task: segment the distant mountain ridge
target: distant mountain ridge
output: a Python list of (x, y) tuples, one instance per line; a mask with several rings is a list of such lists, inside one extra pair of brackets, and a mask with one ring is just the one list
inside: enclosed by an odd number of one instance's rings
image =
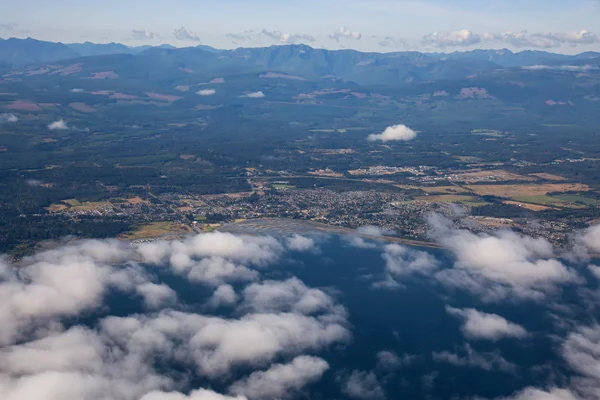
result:
[[(92, 65), (101, 63), (120, 73), (131, 74), (141, 69), (154, 76), (166, 76), (174, 71), (181, 71), (242, 73), (253, 70), (282, 72), (313, 80), (331, 77), (366, 85), (404, 84), (424, 82), (435, 80), (458, 79), (497, 69), (520, 67), (593, 64), (598, 65), (600, 53), (588, 52), (572, 56), (541, 51), (524, 51), (516, 53), (506, 49), (498, 50), (475, 50), (464, 52), (442, 53), (400, 52), (384, 53), (318, 49), (305, 45), (285, 45), (256, 48), (240, 48), (233, 50), (220, 50), (207, 46), (177, 48), (167, 45), (129, 47), (119, 43), (95, 44), (90, 42), (69, 44), (46, 42), (30, 39), (0, 40), (0, 68), (20, 68), (25, 66), (71, 60)], [(119, 54), (132, 56), (134, 58), (111, 57)]]

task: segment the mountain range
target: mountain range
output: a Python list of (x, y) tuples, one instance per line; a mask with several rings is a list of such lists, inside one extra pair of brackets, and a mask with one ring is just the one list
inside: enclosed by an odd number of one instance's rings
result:
[(121, 75), (127, 75), (127, 70), (133, 68), (152, 70), (154, 76), (168, 75), (174, 67), (184, 70), (192, 70), (197, 72), (224, 71), (231, 73), (268, 70), (290, 74), (310, 80), (326, 78), (348, 81), (363, 85), (407, 84), (469, 77), (482, 72), (506, 68), (536, 67), (541, 65), (556, 68), (567, 65), (574, 71), (578, 69), (595, 69), (600, 67), (600, 53), (588, 52), (575, 55), (568, 55), (539, 51), (524, 51), (515, 53), (509, 50), (475, 50), (464, 52), (442, 53), (402, 52), (384, 53), (367, 53), (354, 50), (335, 50), (315, 49), (305, 45), (284, 45), (259, 48), (241, 48), (233, 50), (220, 50), (207, 46), (176, 48), (169, 45), (131, 47), (116, 43), (96, 44), (90, 42), (66, 44), (41, 41), (29, 38), (23, 39), (10, 38), (6, 40), (0, 39), (0, 68), (6, 70), (51, 63), (81, 62), (82, 58), (86, 58), (86, 65), (103, 64), (109, 63), (111, 69), (118, 69)]

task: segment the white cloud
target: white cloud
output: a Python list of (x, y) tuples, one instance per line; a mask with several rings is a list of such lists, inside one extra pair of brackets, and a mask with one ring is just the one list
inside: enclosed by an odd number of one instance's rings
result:
[(464, 322), (461, 329), (466, 337), (472, 339), (482, 339), (496, 341), (500, 339), (508, 337), (519, 338), (523, 338), (527, 336), (527, 331), (521, 326), (511, 322), (496, 314), (490, 314), (481, 312), (474, 309), (460, 309), (446, 306), (446, 311), (451, 315), (459, 318)]
[(59, 120), (54, 122), (53, 122), (48, 125), (48, 129), (51, 130), (68, 130), (69, 128), (66, 122), (62, 119)]
[(176, 292), (165, 284), (156, 284), (151, 282), (147, 282), (136, 286), (136, 290), (139, 295), (141, 295), (147, 308), (152, 309), (157, 309), (165, 306), (174, 305), (177, 301), (177, 297)]
[(600, 279), (600, 266), (592, 265), (588, 265), (588, 269), (599, 281)]
[[(146, 314), (101, 317), (89, 312), (98, 310), (100, 316), (110, 307), (102, 308), (104, 297), (112, 289), (143, 298), (148, 308), (177, 307), (175, 293), (165, 285), (151, 282), (152, 264), (185, 264), (186, 257), (194, 262), (217, 259), (233, 263), (250, 263), (263, 268), (279, 258), (284, 248), (277, 239), (266, 237), (236, 236), (218, 233), (197, 236), (181, 242), (154, 242), (134, 247), (118, 241), (81, 241), (24, 258), (17, 269), (0, 260), (0, 398), (7, 400), (35, 399), (40, 400), (89, 399), (132, 400), (242, 400), (246, 397), (229, 397), (204, 389), (185, 394), (175, 391), (189, 389), (187, 377), (162, 375), (157, 368), (174, 364), (207, 378), (229, 379), (233, 368), (263, 368), (233, 385), (258, 397), (272, 396), (278, 398), (301, 389), (306, 384), (318, 380), (328, 367), (326, 361), (301, 354), (323, 350), (330, 346), (350, 342), (346, 311), (322, 291), (306, 287), (302, 282), (293, 279), (283, 282), (267, 281), (260, 285), (251, 285), (244, 293), (245, 306), (237, 309), (234, 317), (224, 318), (163, 309)], [(235, 293), (229, 285), (221, 285), (210, 298), (220, 297), (220, 302), (235, 303)], [(91, 315), (100, 318), (94, 325), (65, 328), (62, 323), (64, 318), (73, 324), (79, 316), (86, 319)], [(288, 364), (269, 364), (282, 358), (294, 360)], [(276, 294), (285, 289), (293, 291), (291, 296)]]
[(393, 141), (408, 141), (413, 139), (417, 136), (416, 132), (405, 125), (394, 125), (386, 128), (383, 133), (377, 134), (372, 134), (368, 136), (368, 141), (380, 141), (384, 142)]
[(565, 44), (573, 46), (600, 43), (600, 38), (595, 34), (586, 30), (551, 33), (528, 33), (528, 31), (496, 33), (487, 33), (483, 35), (485, 41), (490, 42), (502, 42), (517, 47), (529, 47), (546, 49), (553, 48), (558, 48)]
[(387, 351), (381, 351), (376, 354), (377, 362), (377, 370), (384, 371), (389, 371), (408, 366), (414, 363), (420, 357), (416, 355), (411, 355), (406, 353), (399, 357), (395, 352), (385, 350)]
[(19, 121), (19, 118), (13, 114), (11, 113), (2, 113), (4, 114), (0, 114), (0, 124), (3, 123), (14, 123)]
[(597, 254), (600, 254), (600, 225), (595, 225), (585, 230), (582, 234), (579, 239), (583, 245), (587, 247), (591, 251)]
[(243, 292), (243, 306), (256, 312), (294, 312), (309, 315), (317, 313), (329, 313), (337, 316), (340, 321), (345, 320), (346, 312), (344, 308), (335, 304), (334, 299), (321, 290), (307, 287), (303, 282), (296, 278), (292, 278), (285, 281), (268, 281), (252, 284), (245, 288)]
[(212, 307), (215, 308), (234, 305), (237, 301), (237, 297), (236, 293), (234, 289), (230, 284), (224, 284), (217, 287), (210, 299), (208, 304)]
[(504, 359), (498, 351), (490, 352), (478, 352), (472, 348), (469, 344), (465, 344), (463, 351), (464, 355), (460, 355), (456, 353), (452, 353), (447, 351), (437, 352), (432, 353), (433, 360), (437, 362), (442, 362), (457, 366), (471, 367), (480, 368), (487, 371), (498, 370), (505, 372), (513, 372), (517, 369), (516, 365)]
[(70, 92), (75, 93), (84, 93), (85, 91), (84, 89), (78, 88), (74, 88), (70, 89)]
[[(445, 248), (451, 251), (456, 258), (455, 269), (463, 269), (471, 278), (462, 283), (473, 286), (476, 290), (478, 285), (485, 285), (485, 281), (515, 289), (511, 293), (527, 297), (532, 290), (540, 292), (553, 289), (557, 284), (580, 281), (578, 275), (572, 270), (553, 257), (553, 247), (546, 239), (522, 236), (512, 231), (502, 230), (489, 234), (476, 234), (469, 231), (454, 228), (449, 221), (437, 215), (429, 217), (429, 223), (432, 229), (430, 235), (434, 238)], [(440, 276), (443, 282), (451, 280), (455, 272), (440, 271)], [(500, 286), (499, 290), (507, 294), (508, 290)], [(469, 278), (462, 273), (462, 279)]]
[(363, 400), (385, 399), (385, 392), (375, 374), (376, 373), (356, 370), (351, 372), (348, 376), (342, 378), (341, 383), (341, 389), (344, 394), (350, 398)]
[(596, 387), (600, 389), (600, 325), (580, 327), (569, 334), (562, 347), (562, 354), (570, 367), (585, 377), (593, 380)]
[(265, 96), (265, 95), (262, 91), (258, 91), (256, 92), (251, 92), (243, 95), (240, 97), (253, 98), (264, 98)]
[(470, 46), (480, 43), (482, 39), (480, 35), (466, 29), (462, 29), (464, 30), (456, 31), (434, 32), (424, 36), (422, 41), (426, 45), (442, 48), (447, 47)]
[(132, 37), (136, 40), (150, 40), (156, 38), (158, 35), (155, 33), (150, 31), (142, 30), (132, 30)]
[(4, 305), (0, 310), (0, 344), (7, 344), (15, 340), (18, 334), (25, 335), (32, 329), (45, 325), (54, 319), (63, 316), (75, 316), (85, 310), (93, 309), (99, 305), (107, 287), (111, 284), (111, 280), (118, 271), (111, 267), (111, 264), (125, 258), (127, 254), (120, 243), (113, 241), (85, 241), (75, 245), (39, 253), (23, 260), (23, 266), (17, 270), (11, 267), (0, 264), (0, 275), (3, 279), (0, 283), (0, 302)]
[(396, 233), (392, 230), (391, 230), (375, 226), (370, 226), (366, 225), (368, 226), (362, 226), (358, 228), (357, 229), (357, 233), (361, 234), (362, 235), (373, 236), (377, 237), (394, 235)]
[(268, 37), (281, 43), (290, 44), (301, 42), (313, 42), (317, 40), (313, 36), (305, 34), (294, 34), (286, 33), (279, 31), (269, 31), (264, 28), (261, 32), (261, 34)]
[(212, 96), (212, 95), (216, 94), (216, 90), (212, 89), (202, 89), (195, 93), (201, 96)]
[(231, 281), (251, 281), (257, 279), (259, 274), (256, 270), (249, 268), (249, 265), (260, 268), (266, 267), (279, 259), (284, 250), (282, 245), (276, 238), (264, 236), (237, 236), (227, 233), (216, 232), (208, 234), (198, 235), (187, 239), (182, 242), (165, 242), (161, 241), (141, 244), (136, 249), (144, 262), (162, 266), (167, 265), (174, 273), (187, 277), (190, 281), (201, 282), (216, 285)]
[(298, 356), (290, 364), (275, 364), (265, 371), (259, 371), (252, 373), (249, 377), (234, 383), (228, 390), (232, 393), (246, 396), (251, 399), (281, 399), (291, 397), (306, 385), (320, 380), (324, 372), (329, 369), (328, 363), (320, 358), (308, 356)]
[(389, 48), (396, 49), (400, 49), (400, 48), (404, 49), (408, 47), (408, 43), (406, 40), (387, 36), (379, 41), (378, 44), (379, 46)]
[(348, 235), (344, 237), (345, 242), (349, 244), (350, 246), (358, 248), (367, 249), (371, 249), (376, 248), (378, 247), (377, 243), (369, 241), (366, 240), (359, 236), (353, 235)]
[(575, 395), (570, 391), (565, 389), (553, 388), (547, 391), (531, 387), (529, 387), (512, 396), (503, 398), (498, 400), (581, 400), (581, 398)]
[(177, 392), (162, 392), (156, 391), (147, 394), (143, 396), (140, 400), (247, 400), (247, 398), (243, 396), (237, 396), (233, 397), (220, 394), (213, 391), (204, 389), (192, 391), (188, 396)]
[(352, 31), (342, 26), (333, 33), (334, 34), (329, 35), (329, 37), (335, 40), (339, 41), (339, 39), (348, 39), (359, 40), (362, 38), (362, 34), (360, 32), (356, 31)]
[(147, 357), (152, 354), (174, 355), (179, 361), (191, 362), (199, 374), (211, 378), (224, 377), (235, 367), (258, 367), (270, 363), (277, 357), (309, 351), (317, 351), (336, 343), (349, 341), (349, 332), (339, 319), (331, 318), (326, 315), (322, 317), (313, 317), (292, 313), (271, 313), (247, 314), (238, 319), (228, 319), (191, 314), (174, 311), (164, 311), (155, 316), (109, 317), (102, 321), (102, 331), (120, 346), (130, 352), (142, 352), (141, 356)]
[(397, 244), (389, 244), (385, 246), (382, 256), (386, 262), (385, 273), (385, 280), (375, 283), (373, 287), (380, 288), (393, 289), (402, 287), (401, 279), (413, 275), (430, 275), (438, 269), (440, 264), (436, 258), (427, 252), (418, 250)]
[(200, 41), (200, 37), (194, 32), (184, 27), (175, 30), (173, 33), (176, 39), (181, 40), (187, 40), (199, 42)]
[(317, 250), (317, 246), (314, 239), (297, 234), (294, 234), (286, 239), (286, 247), (290, 250), (302, 252), (303, 251), (313, 251)]
[(578, 72), (586, 72), (592, 70), (596, 70), (600, 68), (592, 65), (584, 65), (580, 66), (570, 65), (560, 65), (556, 66), (540, 65), (533, 65), (531, 66), (525, 66), (521, 69), (530, 70), (558, 70)]

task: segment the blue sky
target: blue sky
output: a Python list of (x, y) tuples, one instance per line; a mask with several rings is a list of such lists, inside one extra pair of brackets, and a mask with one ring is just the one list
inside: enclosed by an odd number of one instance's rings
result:
[(206, 44), (221, 48), (293, 43), (301, 43), (333, 49), (352, 48), (368, 51), (392, 51), (403, 50), (448, 51), (478, 48), (542, 49), (559, 52), (574, 53), (590, 50), (600, 50), (600, 0), (460, 0), (452, 1), (430, 0), (214, 0), (19, 0), (0, 0), (0, 37), (33, 37), (46, 40), (69, 42), (120, 42), (131, 45), (168, 43), (179, 47)]

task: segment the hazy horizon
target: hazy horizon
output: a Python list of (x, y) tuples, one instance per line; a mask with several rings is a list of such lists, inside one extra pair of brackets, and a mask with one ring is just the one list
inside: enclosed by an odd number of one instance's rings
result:
[(397, 0), (357, 0), (293, 1), (284, 3), (266, 0), (252, 2), (230, 1), (178, 1), (166, 3), (158, 0), (118, 2), (111, 0), (99, 4), (69, 0), (47, 2), (32, 0), (17, 3), (0, 0), (3, 15), (0, 20), (0, 37), (34, 37), (42, 40), (69, 43), (89, 41), (97, 43), (120, 42), (131, 46), (169, 44), (179, 47), (202, 44), (224, 49), (300, 43), (328, 49), (351, 49), (382, 52), (414, 50), (423, 52), (438, 51), (448, 52), (483, 48), (519, 50), (544, 50), (568, 54), (600, 50), (600, 37), (593, 30), (600, 19), (600, 3), (596, 0), (576, 0), (571, 2), (531, 0), (525, 2), (492, 0), (484, 2), (461, 0), (449, 4), (440, 0), (415, 1)]

